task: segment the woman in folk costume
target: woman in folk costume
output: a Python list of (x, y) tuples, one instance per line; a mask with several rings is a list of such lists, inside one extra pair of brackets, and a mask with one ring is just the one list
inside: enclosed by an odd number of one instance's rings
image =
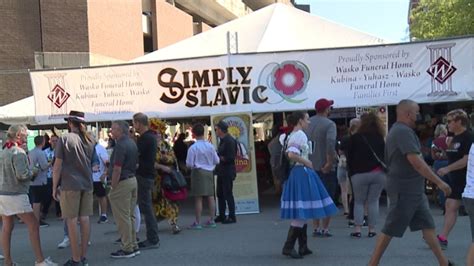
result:
[(155, 188), (153, 194), (153, 203), (156, 216), (159, 222), (160, 221), (167, 218), (171, 227), (173, 234), (178, 234), (181, 230), (177, 223), (179, 212), (179, 207), (178, 202), (172, 201), (168, 199), (163, 195), (161, 183), (164, 174), (171, 172), (171, 168), (176, 166), (176, 158), (172, 148), (169, 143), (165, 139), (166, 123), (160, 119), (154, 118), (149, 119), (150, 129), (156, 132), (158, 148), (155, 161), (155, 167), (157, 170), (157, 175), (155, 181)]
[[(305, 112), (297, 111), (290, 115), (287, 121), (289, 126), (293, 126), (293, 130), (285, 142), (285, 137), (284, 133), (280, 138), (281, 145), (285, 146), (286, 153), (292, 167), (288, 178), (284, 184), (281, 200), (281, 219), (291, 219), (291, 224), (288, 232), (288, 236), (282, 251), (283, 255), (289, 256), (293, 258), (301, 258), (306, 255), (313, 254), (307, 245), (307, 219), (319, 219), (336, 214), (338, 210), (325, 188), (319, 177), (314, 170), (311, 162), (308, 157), (310, 151), (307, 136), (303, 131), (310, 123), (308, 114)], [(298, 240), (298, 253), (294, 248), (296, 240)]]

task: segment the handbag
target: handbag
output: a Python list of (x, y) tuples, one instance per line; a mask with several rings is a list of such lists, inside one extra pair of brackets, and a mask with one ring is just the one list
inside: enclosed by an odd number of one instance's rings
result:
[(366, 138), (362, 135), (360, 136), (363, 138), (365, 143), (367, 144), (373, 155), (379, 164), (382, 168), (384, 172), (386, 172), (388, 171), (388, 167), (387, 166), (377, 155), (370, 144), (368, 142)]
[(188, 191), (186, 187), (182, 188), (178, 189), (180, 190), (172, 191), (163, 189), (162, 191), (165, 198), (166, 198), (171, 201), (181, 201), (186, 199), (188, 194)]
[(162, 180), (162, 185), (163, 189), (167, 190), (174, 191), (178, 190), (184, 187), (187, 187), (187, 183), (183, 175), (182, 174), (179, 170), (172, 169), (171, 173), (167, 173), (163, 175)]
[(162, 178), (162, 192), (164, 196), (168, 199), (172, 201), (176, 201), (185, 200), (187, 197), (188, 192), (187, 189), (187, 184), (186, 180), (183, 175), (179, 170), (176, 165), (176, 169), (172, 169), (170, 173), (166, 173)]

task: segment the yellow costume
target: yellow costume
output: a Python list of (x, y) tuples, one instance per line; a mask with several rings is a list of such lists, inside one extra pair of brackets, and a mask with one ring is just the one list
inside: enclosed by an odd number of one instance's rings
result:
[[(179, 213), (179, 206), (177, 202), (171, 201), (165, 197), (164, 197), (161, 189), (162, 171), (158, 170), (158, 173), (155, 179), (155, 188), (153, 192), (152, 202), (158, 221), (165, 219), (167, 219), (172, 227), (173, 233), (179, 233), (180, 229), (177, 224)], [(150, 128), (158, 133), (158, 148), (156, 156), (156, 163), (170, 167), (175, 167), (176, 162), (176, 158), (170, 144), (163, 139), (165, 135), (166, 127), (165, 122), (155, 118), (150, 118)]]

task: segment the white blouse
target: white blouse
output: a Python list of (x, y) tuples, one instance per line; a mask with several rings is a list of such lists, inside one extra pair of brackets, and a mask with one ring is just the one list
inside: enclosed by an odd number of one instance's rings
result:
[[(286, 152), (292, 152), (306, 159), (308, 159), (309, 153), (310, 152), (308, 139), (306, 135), (302, 130), (299, 130), (295, 132), (292, 132), (289, 136), (287, 140), (287, 144), (288, 143)], [(284, 142), (285, 136), (283, 133), (280, 137), (280, 142), (283, 146), (284, 145), (283, 140)]]

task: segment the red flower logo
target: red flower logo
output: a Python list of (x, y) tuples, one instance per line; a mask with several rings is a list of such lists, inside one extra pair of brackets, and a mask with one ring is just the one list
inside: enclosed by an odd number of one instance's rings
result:
[(294, 95), (304, 87), (304, 75), (303, 71), (297, 68), (292, 64), (286, 64), (282, 67), (277, 69), (274, 74), (275, 78), (274, 85), (277, 91), (288, 97), (290, 97)]
[[(272, 99), (271, 104), (277, 104), (284, 101), (296, 104), (303, 102), (308, 99), (304, 97), (304, 93), (310, 78), (310, 70), (304, 63), (294, 60), (288, 60), (280, 63), (274, 62), (268, 63), (262, 70), (259, 76), (259, 84), (266, 84), (267, 88), (271, 89), (276, 97)], [(296, 97), (299, 95), (303, 97)]]

